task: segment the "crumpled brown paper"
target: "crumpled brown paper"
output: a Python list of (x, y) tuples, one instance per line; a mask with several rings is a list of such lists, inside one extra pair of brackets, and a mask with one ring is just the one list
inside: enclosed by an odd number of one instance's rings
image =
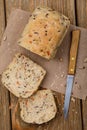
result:
[(63, 41), (63, 42), (59, 48), (55, 58), (54, 59), (49, 61), (37, 55), (32, 53), (25, 49), (21, 47), (17, 44), (17, 40), (19, 39), (24, 28), (28, 21), (30, 15), (29, 12), (26, 12), (22, 10), (16, 9), (18, 10), (13, 11), (10, 16), (9, 19), (1, 44), (0, 49), (0, 74), (4, 71), (8, 64), (12, 61), (13, 57), (16, 52), (21, 52), (26, 55), (46, 69), (47, 73), (47, 74), (41, 85), (43, 87), (48, 88), (53, 90), (64, 94), (65, 93), (66, 85), (66, 78), (68, 69), (69, 55), (70, 46), (71, 40), (71, 32), (73, 29), (77, 29), (77, 28), (81, 30), (80, 40), (78, 52), (77, 64), (75, 78), (73, 88), (73, 92), (72, 96), (82, 99), (85, 99), (87, 95), (87, 63), (84, 62), (84, 59), (87, 58), (87, 30), (82, 28), (71, 25), (69, 30)]

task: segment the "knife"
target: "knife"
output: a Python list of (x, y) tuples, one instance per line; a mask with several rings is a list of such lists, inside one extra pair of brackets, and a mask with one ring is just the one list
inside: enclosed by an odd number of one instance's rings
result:
[(64, 110), (64, 117), (66, 120), (68, 113), (69, 107), (71, 94), (73, 85), (74, 78), (76, 65), (76, 61), (78, 48), (79, 43), (80, 31), (81, 30), (76, 30), (72, 31), (72, 39), (70, 51), (70, 57), (69, 62), (68, 73), (67, 78), (66, 91), (65, 95)]

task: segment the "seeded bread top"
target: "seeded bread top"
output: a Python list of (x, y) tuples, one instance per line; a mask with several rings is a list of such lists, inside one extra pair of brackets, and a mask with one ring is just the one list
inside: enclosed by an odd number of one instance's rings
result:
[(27, 25), (26, 26), (22, 34), (22, 36), (20, 40), (19, 41), (19, 45), (20, 45), (25, 48), (39, 55), (48, 59), (49, 59), (55, 56), (57, 49), (57, 48), (60, 44), (64, 37), (64, 36), (66, 33), (69, 27), (70, 23), (69, 19), (65, 16), (47, 7), (40, 7), (36, 8), (34, 12), (32, 14)]
[(27, 98), (28, 97), (32, 95), (38, 88), (46, 73), (46, 71), (40, 66), (35, 63), (27, 57), (23, 55), (18, 53), (19, 54), (16, 54), (13, 60), (8, 67), (4, 73), (3, 71), (2, 78), (2, 82), (5, 87), (16, 96), (19, 97)]

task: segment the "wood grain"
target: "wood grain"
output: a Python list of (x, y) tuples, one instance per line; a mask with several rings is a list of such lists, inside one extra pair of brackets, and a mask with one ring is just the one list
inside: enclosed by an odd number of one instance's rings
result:
[(4, 14), (4, 5), (3, 0), (1, 0), (0, 3), (0, 41), (1, 43), (1, 39), (5, 28), (5, 22), (4, 19), (5, 21)]
[[(1, 85), (1, 81), (0, 84), (0, 130), (11, 130), (10, 117), (9, 102), (9, 94), (6, 88)], [(5, 22), (4, 9), (4, 5), (3, 0), (0, 0), (0, 41), (1, 43), (1, 39), (5, 28)], [(0, 78), (1, 80), (1, 75)]]
[(79, 42), (80, 34), (80, 30), (76, 30), (72, 31), (72, 39), (71, 44), (70, 53), (69, 66), (68, 74), (73, 75), (75, 74), (76, 61), (78, 49)]
[(87, 0), (76, 0), (76, 4), (77, 16), (77, 25), (82, 27), (86, 27), (87, 29)]
[(87, 130), (87, 98), (84, 102), (83, 100), (81, 106), (82, 104), (82, 114), (83, 122), (83, 126), (84, 130)]
[[(80, 100), (74, 99), (71, 101), (69, 113), (68, 119), (65, 122), (63, 115), (64, 96), (60, 94), (56, 93), (55, 95), (57, 99), (57, 101), (58, 111), (59, 111), (56, 117), (56, 118), (49, 122), (49, 123), (38, 126), (36, 125), (34, 126), (26, 125), (26, 130), (29, 126), (29, 129), (36, 130), (69, 130), (67, 129), (74, 130), (72, 129), (77, 130), (82, 130), (81, 113), (80, 104)], [(20, 1), (16, 0), (14, 1), (12, 0), (6, 0), (6, 15), (8, 19), (9, 15), (14, 8), (20, 8), (25, 10), (28, 11), (32, 12), (36, 6), (41, 5), (47, 6), (45, 5), (47, 5), (52, 8), (58, 11), (59, 11), (64, 14), (70, 18), (71, 23), (75, 24), (76, 23), (75, 10), (75, 5), (74, 0), (28, 0), (30, 1), (26, 0), (18, 0)], [(11, 97), (11, 103), (15, 105), (17, 100), (13, 95), (9, 96)], [(22, 125), (25, 126), (25, 124)], [(12, 112), (13, 114), (13, 109)]]
[[(84, 1), (80, 0), (78, 0), (76, 1), (77, 15), (77, 25), (83, 27), (87, 28), (87, 0), (82, 0)], [(87, 97), (86, 100), (81, 102), (82, 111), (82, 115), (83, 127), (84, 130), (87, 130)], [(87, 85), (86, 84), (86, 86), (87, 86)]]

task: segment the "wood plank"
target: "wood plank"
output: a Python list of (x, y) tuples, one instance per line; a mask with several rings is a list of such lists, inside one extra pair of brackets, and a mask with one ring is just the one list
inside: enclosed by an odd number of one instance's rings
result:
[[(33, 129), (38, 130), (69, 130), (67, 129), (74, 130), (72, 129), (77, 130), (82, 130), (81, 115), (80, 104), (80, 100), (76, 100), (72, 98), (73, 100), (71, 101), (69, 115), (68, 119), (65, 122), (63, 115), (64, 96), (65, 95), (57, 94), (59, 93), (55, 94), (57, 99), (57, 104), (59, 112), (58, 113), (55, 119), (54, 119), (48, 123), (43, 125), (31, 127), (28, 128), (35, 130)], [(50, 7), (54, 8), (56, 10), (61, 12), (62, 13), (63, 13), (70, 18), (71, 22), (71, 23), (75, 24), (75, 5), (74, 0), (46, 0), (48, 1), (44, 0), (28, 0), (30, 1), (25, 0), (21, 1), (22, 0), (17, 1), (19, 0), (12, 1), (14, 0), (6, 0), (6, 9), (7, 19), (10, 13), (13, 8), (21, 8), (27, 11), (28, 11), (32, 12), (35, 7), (39, 5), (44, 5), (44, 6), (48, 5)], [(13, 104), (16, 100), (14, 96), (12, 94), (11, 96), (11, 101)]]
[(83, 126), (84, 130), (87, 130), (87, 99), (84, 101), (82, 101), (82, 114), (83, 122)]
[[(10, 116), (9, 103), (9, 94), (6, 88), (1, 85), (1, 81), (0, 82), (0, 130), (11, 130), (10, 120)], [(5, 26), (5, 20), (4, 9), (4, 5), (3, 0), (0, 0), (0, 41), (1, 43), (2, 36), (4, 32)], [(1, 75), (0, 78), (1, 79)]]
[(5, 24), (4, 11), (4, 4), (2, 0), (0, 2), (0, 41), (1, 43), (1, 39), (5, 28)]
[(85, 0), (77, 0), (76, 3), (77, 17), (77, 25), (82, 27), (86, 27), (87, 29), (87, 1)]
[[(80, 0), (77, 0), (76, 2), (77, 16), (77, 25), (83, 27), (87, 28), (87, 0), (82, 0), (84, 1)], [(87, 97), (85, 101), (82, 101), (82, 105), (81, 103), (82, 107), (82, 116), (83, 120), (82, 118), (83, 122), (83, 129), (86, 130), (87, 130)]]

